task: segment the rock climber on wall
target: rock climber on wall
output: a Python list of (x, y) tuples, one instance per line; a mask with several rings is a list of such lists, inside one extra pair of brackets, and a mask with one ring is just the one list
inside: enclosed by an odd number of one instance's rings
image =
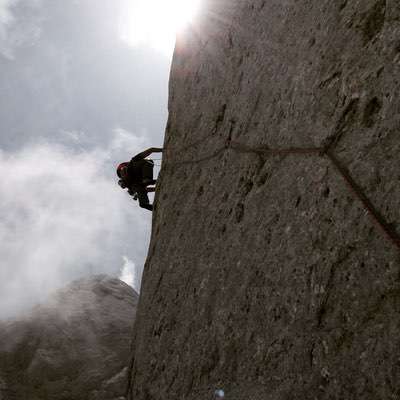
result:
[(153, 176), (154, 161), (146, 159), (150, 154), (157, 152), (162, 152), (163, 148), (152, 147), (138, 154), (132, 158), (130, 162), (122, 162), (117, 168), (117, 174), (120, 179), (118, 183), (123, 189), (127, 188), (129, 193), (135, 200), (139, 199), (139, 206), (151, 211), (153, 210), (153, 205), (149, 203), (148, 192), (155, 192), (155, 186), (148, 187), (157, 183)]

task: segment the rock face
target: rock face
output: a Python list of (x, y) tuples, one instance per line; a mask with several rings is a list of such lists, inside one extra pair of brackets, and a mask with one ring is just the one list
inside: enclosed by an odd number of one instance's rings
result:
[(65, 289), (59, 291), (44, 305), (36, 307), (29, 315), (18, 320), (0, 324), (0, 400), (121, 400), (126, 392), (126, 373), (128, 368), (130, 343), (138, 296), (133, 289), (121, 281), (104, 276), (75, 281)]
[[(224, 389), (226, 400), (271, 399), (397, 399), (400, 395), (400, 348), (399, 344), (400, 310), (400, 253), (395, 241), (400, 229), (400, 3), (395, 0), (312, 0), (209, 0), (195, 26), (179, 39), (174, 58), (170, 86), (170, 113), (165, 142), (166, 150), (157, 193), (151, 244), (145, 269), (134, 337), (133, 361), (130, 373), (130, 400), (212, 399), (215, 389)], [(381, 224), (376, 223), (339, 170), (342, 165), (380, 215)]]

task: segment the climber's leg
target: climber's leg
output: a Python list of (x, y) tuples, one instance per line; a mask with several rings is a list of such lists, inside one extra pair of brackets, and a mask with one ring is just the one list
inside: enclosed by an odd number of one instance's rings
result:
[(139, 205), (142, 209), (143, 208), (147, 209), (151, 211), (153, 210), (153, 206), (150, 203), (148, 196), (146, 187), (142, 186), (138, 186), (136, 187), (135, 187), (137, 195), (138, 195)]

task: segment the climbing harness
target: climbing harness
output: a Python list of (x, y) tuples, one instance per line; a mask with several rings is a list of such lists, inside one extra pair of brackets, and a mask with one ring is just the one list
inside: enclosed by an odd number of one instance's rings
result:
[[(400, 249), (400, 238), (395, 229), (389, 224), (372, 203), (371, 201), (351, 176), (348, 170), (339, 160), (333, 152), (333, 147), (338, 143), (338, 137), (333, 137), (325, 147), (317, 147), (305, 148), (295, 147), (283, 149), (272, 149), (266, 146), (252, 147), (234, 141), (228, 140), (219, 148), (206, 156), (192, 160), (185, 160), (173, 162), (167, 162), (166, 165), (171, 166), (177, 165), (194, 164), (206, 161), (215, 158), (225, 151), (231, 149), (238, 152), (245, 153), (250, 153), (267, 156), (283, 156), (292, 154), (301, 155), (316, 155), (320, 157), (327, 157), (344, 180), (352, 193), (361, 203), (377, 227), (381, 229), (387, 238), (396, 246)], [(196, 141), (189, 145), (183, 147), (178, 150), (187, 149), (195, 146), (206, 141), (210, 137), (215, 135), (209, 135), (201, 139)]]

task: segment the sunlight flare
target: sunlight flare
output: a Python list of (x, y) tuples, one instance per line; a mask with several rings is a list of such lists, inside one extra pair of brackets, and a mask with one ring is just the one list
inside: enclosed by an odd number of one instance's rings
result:
[(192, 21), (199, 9), (201, 0), (136, 0), (131, 2), (129, 7), (122, 19), (120, 26), (121, 39), (133, 46), (140, 45), (148, 45), (157, 49), (167, 54), (171, 54), (174, 46), (176, 35)]

